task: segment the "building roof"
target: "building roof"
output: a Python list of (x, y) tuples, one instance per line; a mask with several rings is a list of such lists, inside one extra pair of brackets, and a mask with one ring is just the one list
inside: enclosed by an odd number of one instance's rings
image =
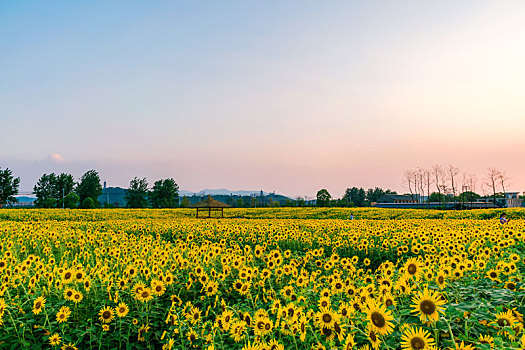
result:
[(214, 199), (213, 199), (210, 194), (207, 199), (204, 200), (194, 204), (189, 207), (192, 208), (226, 208), (231, 206), (221, 202)]

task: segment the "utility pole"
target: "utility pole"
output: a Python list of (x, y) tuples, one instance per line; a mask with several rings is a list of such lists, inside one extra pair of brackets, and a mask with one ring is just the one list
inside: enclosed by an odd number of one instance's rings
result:
[(66, 208), (65, 207), (64, 200), (64, 186), (62, 189), (62, 193), (63, 197), (62, 200), (63, 198), (63, 202), (62, 205), (63, 203), (62, 209)]

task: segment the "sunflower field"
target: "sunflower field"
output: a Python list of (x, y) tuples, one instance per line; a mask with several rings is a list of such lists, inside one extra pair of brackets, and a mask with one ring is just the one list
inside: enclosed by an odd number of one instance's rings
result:
[[(37, 209), (29, 210), (0, 209), (0, 349), (6, 349), (278, 349), (415, 349), (525, 349), (524, 315), (525, 311), (524, 264), (525, 211), (521, 209), (508, 210), (509, 223), (500, 225), (498, 210), (455, 212), (430, 210), (284, 208), (280, 209), (234, 209), (225, 211), (226, 219), (194, 219), (192, 210), (130, 210), (116, 209), (82, 210)], [(348, 220), (351, 212), (356, 220)]]

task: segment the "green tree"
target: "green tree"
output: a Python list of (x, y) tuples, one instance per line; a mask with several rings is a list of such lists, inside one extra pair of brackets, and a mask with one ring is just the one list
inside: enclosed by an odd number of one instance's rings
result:
[(74, 190), (75, 183), (72, 175), (63, 173), (57, 176), (56, 174), (52, 173), (50, 174), (43, 174), (34, 187), (33, 190), (37, 198), (35, 205), (42, 208), (50, 208), (57, 207), (61, 208), (63, 206), (62, 199)]
[(6, 168), (5, 170), (0, 169), (0, 209), (4, 205), (10, 203), (14, 203), (18, 201), (14, 196), (18, 194), (18, 190), (20, 181), (20, 177), (14, 178), (10, 169)]
[(87, 198), (91, 198), (93, 203), (93, 207), (101, 206), (97, 198), (102, 194), (102, 187), (99, 175), (97, 171), (93, 170), (90, 170), (82, 176), (79, 184), (76, 189), (76, 193), (78, 194), (79, 198), (82, 208), (85, 208), (84, 203)]
[(81, 203), (81, 207), (85, 209), (91, 209), (95, 208), (95, 203), (92, 197), (86, 197)]
[(445, 195), (441, 194), (443, 193), (436, 192), (432, 192), (428, 199), (429, 202), (443, 202), (445, 198)]
[(72, 209), (77, 208), (80, 198), (79, 197), (76, 193), (72, 192), (71, 192), (65, 196), (64, 201), (64, 207), (67, 208)]
[[(71, 174), (61, 173), (60, 175), (56, 176), (55, 197), (57, 200), (57, 208), (66, 207), (70, 208), (62, 202), (65, 201), (65, 197), (74, 192), (75, 182), (73, 177)], [(70, 199), (72, 198), (74, 197), (70, 197)]]
[(329, 206), (331, 197), (330, 193), (325, 189), (322, 189), (318, 191), (316, 195), (317, 200), (316, 202), (318, 207), (324, 207)]
[(43, 174), (40, 178), (35, 186), (34, 185), (33, 191), (37, 198), (35, 202), (35, 206), (42, 208), (52, 208), (56, 206), (57, 202), (56, 194), (57, 184), (57, 176), (53, 173), (49, 174)]
[(173, 208), (177, 207), (179, 200), (179, 187), (172, 178), (168, 178), (170, 179), (165, 179), (156, 181), (149, 195), (150, 203), (153, 208)]
[(189, 207), (191, 204), (191, 203), (188, 197), (184, 195), (182, 198), (181, 202), (180, 207), (185, 208)]
[(144, 208), (148, 206), (148, 184), (146, 178), (140, 179), (136, 177), (130, 182), (129, 189), (126, 190), (125, 201), (126, 199), (126, 206), (129, 208)]
[(482, 197), (478, 194), (474, 192), (470, 191), (465, 191), (458, 196), (459, 201), (468, 202), (474, 202), (478, 200), (478, 199)]
[(366, 197), (366, 193), (364, 189), (362, 188), (353, 187), (351, 188), (347, 188), (343, 197), (344, 201), (347, 202), (351, 202), (356, 206), (360, 207), (365, 205)]

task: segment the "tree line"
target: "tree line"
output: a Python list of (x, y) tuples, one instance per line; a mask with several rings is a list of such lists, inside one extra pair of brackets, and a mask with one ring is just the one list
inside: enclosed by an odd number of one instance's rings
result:
[(316, 195), (316, 205), (320, 207), (363, 207), (370, 206), (372, 202), (377, 202), (384, 194), (398, 194), (394, 191), (389, 189), (384, 190), (384, 189), (378, 187), (366, 189), (363, 188), (353, 187), (346, 189), (341, 199), (333, 199), (328, 191), (324, 189), (319, 190)]
[[(89, 170), (76, 182), (71, 174), (63, 173), (59, 174), (51, 173), (42, 175), (32, 189), (36, 197), (35, 206), (41, 208), (78, 208), (89, 209), (101, 207), (99, 199), (103, 192), (100, 176), (96, 170)], [(179, 206), (179, 188), (173, 178), (157, 180), (151, 189), (148, 188), (148, 183), (145, 178), (141, 179), (135, 177), (130, 183), (129, 189), (126, 190), (126, 200), (128, 208), (174, 208)], [(20, 178), (15, 178), (9, 168), (0, 169), (0, 207), (17, 202), (16, 196), (19, 190)]]
[(444, 166), (440, 165), (435, 165), (429, 168), (425, 168), (419, 167), (415, 169), (409, 169), (404, 172), (404, 185), (414, 200), (432, 202), (441, 202), (446, 200), (459, 201), (474, 201), (482, 197), (491, 197), (495, 204), (497, 198), (504, 197), (510, 183), (510, 178), (506, 175), (505, 171), (497, 169), (493, 167), (488, 168), (480, 179), (476, 174), (462, 171), (457, 167), (453, 165)]

